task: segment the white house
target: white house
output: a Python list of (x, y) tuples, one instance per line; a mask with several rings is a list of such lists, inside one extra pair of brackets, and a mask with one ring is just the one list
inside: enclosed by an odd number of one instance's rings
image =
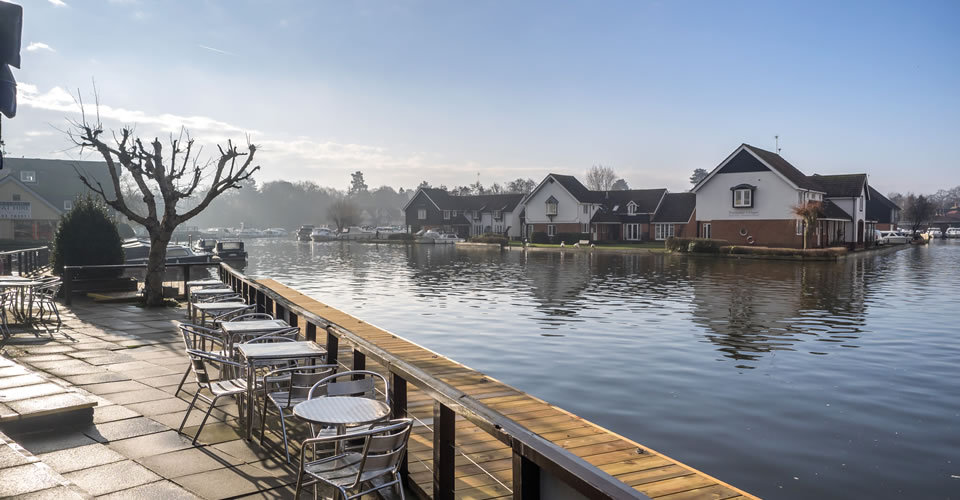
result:
[(603, 193), (589, 190), (573, 176), (556, 174), (551, 173), (532, 191), (524, 199), (522, 203), (525, 216), (525, 235), (529, 240), (535, 232), (542, 232), (551, 237), (559, 233), (579, 233), (584, 235), (584, 239), (596, 239), (596, 235), (591, 233), (591, 219), (600, 207)]

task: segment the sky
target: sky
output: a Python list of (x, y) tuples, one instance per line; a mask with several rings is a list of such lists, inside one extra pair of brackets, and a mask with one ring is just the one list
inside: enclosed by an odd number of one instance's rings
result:
[(524, 177), (540, 180), (549, 172), (582, 175), (593, 164), (609, 165), (634, 188), (690, 189), (689, 174), (696, 168), (712, 169), (743, 142), (773, 151), (778, 134), (782, 155), (806, 174), (866, 172), (880, 192), (931, 192), (960, 184), (960, 2), (678, 1), (265, 1), (25, 0), (21, 70), (16, 70), (20, 108), (16, 119), (2, 121), (8, 156), (97, 159), (74, 148), (63, 132), (77, 115), (76, 95), (91, 104), (95, 88), (106, 128), (134, 125), (139, 136), (167, 138), (184, 125), (210, 155), (218, 142), (251, 140), (259, 146), (257, 180), (306, 180), (345, 189), (353, 171), (362, 170), (369, 186), (464, 185), (480, 180), (484, 185)]

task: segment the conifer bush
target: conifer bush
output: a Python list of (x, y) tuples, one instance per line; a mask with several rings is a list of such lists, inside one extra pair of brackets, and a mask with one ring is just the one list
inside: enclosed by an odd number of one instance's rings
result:
[[(54, 237), (52, 251), (53, 268), (56, 274), (62, 274), (65, 265), (97, 265), (120, 264), (124, 262), (122, 242), (115, 223), (108, 213), (106, 205), (90, 196), (76, 198), (73, 208), (62, 215)], [(104, 273), (114, 275), (119, 273)]]

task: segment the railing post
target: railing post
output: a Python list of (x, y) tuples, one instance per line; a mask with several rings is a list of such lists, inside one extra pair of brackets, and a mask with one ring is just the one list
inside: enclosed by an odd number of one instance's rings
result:
[(334, 335), (331, 327), (326, 327), (327, 334), (326, 345), (325, 347), (327, 351), (327, 364), (335, 364), (338, 362), (339, 338)]
[(274, 301), (268, 297), (264, 293), (264, 306), (265, 312), (276, 317), (280, 316), (275, 312), (274, 305)]
[(275, 316), (277, 319), (281, 319), (289, 322), (286, 316), (286, 308), (279, 303), (275, 303), (274, 306), (275, 312)]
[(72, 304), (73, 284), (73, 270), (64, 268), (63, 277), (63, 285), (64, 303), (68, 306)]
[[(353, 352), (353, 359), (352, 370), (366, 370), (366, 357), (363, 353), (358, 350), (354, 349)], [(354, 375), (353, 378), (355, 380), (359, 380), (363, 378), (362, 375)]]
[(256, 311), (259, 312), (266, 312), (266, 307), (265, 300), (266, 298), (262, 291), (254, 289), (254, 302), (257, 306)]
[(191, 267), (188, 263), (183, 266), (183, 288), (186, 299), (189, 301), (189, 288), (187, 284), (191, 279), (191, 275), (190, 271)]
[(23, 275), (23, 268), (24, 252), (18, 252), (17, 255), (17, 261), (18, 275)]
[(538, 500), (540, 497), (540, 468), (534, 463), (514, 450), (513, 453), (512, 469), (513, 479), (513, 498), (516, 500)]
[(312, 341), (316, 342), (316, 334), (317, 328), (315, 324), (308, 322), (306, 326), (306, 340)]
[[(391, 389), (392, 393), (390, 398), (392, 418), (397, 419), (406, 417), (407, 413), (407, 382), (403, 377), (395, 373), (392, 373), (391, 382)], [(400, 466), (401, 481), (406, 484), (409, 471), (408, 468), (408, 459), (406, 453)]]
[[(288, 317), (287, 320), (291, 327), (299, 327), (299, 317), (296, 313), (291, 313), (288, 309), (287, 314)], [(298, 333), (297, 337), (299, 338), (302, 336)]]
[(455, 412), (439, 402), (435, 402), (433, 416), (434, 441), (433, 446), (433, 465), (434, 469), (433, 486), (434, 498), (438, 500), (453, 500), (455, 489), (455, 452), (454, 448), (455, 434)]

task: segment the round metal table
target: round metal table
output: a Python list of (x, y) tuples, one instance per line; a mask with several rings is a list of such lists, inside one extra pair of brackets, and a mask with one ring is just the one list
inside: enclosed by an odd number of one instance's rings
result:
[(368, 424), (378, 421), (390, 414), (390, 407), (384, 402), (361, 397), (341, 396), (330, 397), (322, 396), (297, 404), (293, 410), (294, 415), (311, 423), (328, 426), (335, 426), (341, 429), (350, 426)]

